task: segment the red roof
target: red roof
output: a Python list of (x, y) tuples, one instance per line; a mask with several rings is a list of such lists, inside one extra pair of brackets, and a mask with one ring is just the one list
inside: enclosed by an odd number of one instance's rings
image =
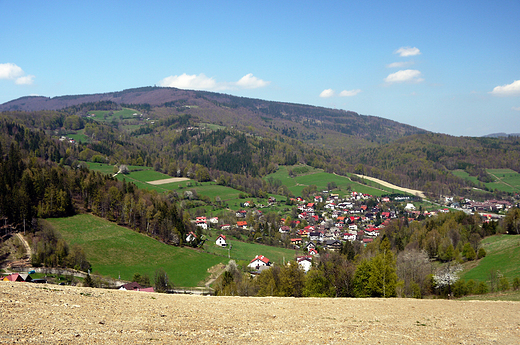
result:
[(220, 238), (224, 238), (222, 239), (226, 240), (226, 236), (222, 234), (220, 234), (217, 238), (217, 239)]
[(269, 259), (262, 255), (258, 256), (258, 255), (253, 259), (252, 259), (250, 263), (255, 262), (253, 261), (259, 260), (265, 263), (266, 265), (269, 261)]
[(23, 283), (24, 279), (20, 276), (21, 275), (17, 273), (14, 273), (10, 274), (2, 279), (4, 280), (13, 282), (16, 281), (22, 281)]

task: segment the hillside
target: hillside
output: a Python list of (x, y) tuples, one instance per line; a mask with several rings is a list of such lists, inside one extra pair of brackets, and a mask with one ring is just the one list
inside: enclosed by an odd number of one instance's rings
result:
[(121, 105), (140, 105), (147, 114), (156, 118), (173, 115), (188, 114), (197, 117), (202, 121), (217, 124), (242, 128), (250, 127), (259, 135), (275, 132), (297, 139), (321, 143), (331, 146), (336, 146), (335, 141), (329, 141), (324, 136), (333, 136), (343, 144), (350, 142), (339, 136), (351, 138), (349, 147), (355, 143), (365, 146), (372, 142), (388, 142), (407, 135), (427, 132), (417, 128), (375, 116), (364, 116), (353, 112), (306, 105), (267, 101), (202, 91), (194, 91), (160, 87), (144, 87), (116, 92), (86, 95), (61, 96), (52, 98), (37, 96), (24, 97), (0, 105), (0, 111), (26, 111), (59, 110), (88, 103), (111, 102)]
[[(305, 105), (260, 100), (209, 92), (157, 87), (146, 87), (102, 94), (50, 97), (25, 97), (0, 105), (0, 117), (21, 124), (35, 131), (44, 130), (47, 135), (61, 135), (76, 140), (77, 148), (65, 156), (60, 149), (58, 160), (67, 158), (66, 166), (75, 160), (147, 166), (172, 176), (193, 177), (200, 165), (209, 170), (202, 181), (217, 180), (224, 172), (240, 175), (240, 181), (232, 186), (257, 197), (259, 182), (243, 181), (244, 176), (263, 177), (276, 171), (277, 166), (284, 165), (304, 164), (343, 176), (354, 173), (379, 179), (400, 187), (423, 191), (428, 198), (443, 195), (457, 195), (480, 199), (510, 197), (515, 189), (492, 183), (494, 177), (486, 171), (490, 169), (509, 169), (520, 172), (520, 148), (518, 137), (483, 138), (457, 137), (427, 132), (414, 127), (377, 117), (361, 115), (353, 112)], [(0, 139), (2, 146), (7, 148), (13, 139), (8, 136)], [(268, 193), (280, 194), (270, 189)], [(40, 155), (44, 148), (38, 149)]]
[(3, 316), (0, 320), (0, 341), (8, 343), (66, 343), (70, 344), (169, 343), (290, 344), (298, 343), (333, 344), (355, 343), (360, 344), (459, 344), (514, 344), (520, 337), (520, 330), (517, 319), (520, 302), (498, 302), (397, 299), (264, 298), (224, 297), (205, 297), (57, 286), (48, 287), (35, 284), (0, 282), (0, 310)]

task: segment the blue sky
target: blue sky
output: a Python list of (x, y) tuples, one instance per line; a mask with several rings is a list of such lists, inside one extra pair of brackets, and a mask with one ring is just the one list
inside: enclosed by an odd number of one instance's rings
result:
[(108, 92), (143, 86), (157, 85), (214, 91), (248, 97), (337, 108), (383, 117), (432, 131), (460, 136), (478, 136), (497, 132), (520, 133), (520, 1), (337, 1), (178, 1), (98, 1), (26, 1), (0, 0), (0, 103), (29, 95), (54, 96)]

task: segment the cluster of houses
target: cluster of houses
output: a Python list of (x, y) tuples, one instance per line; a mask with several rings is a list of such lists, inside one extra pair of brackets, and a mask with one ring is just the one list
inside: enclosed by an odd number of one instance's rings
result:
[(23, 282), (40, 283), (44, 283), (48, 282), (44, 279), (33, 279), (30, 274), (24, 273), (10, 273), (10, 274), (3, 276), (0, 280), (4, 281), (13, 282)]
[(68, 138), (64, 136), (61, 136), (59, 139), (59, 141), (63, 142), (67, 142), (71, 144), (76, 144), (76, 143), (75, 139), (71, 138)]

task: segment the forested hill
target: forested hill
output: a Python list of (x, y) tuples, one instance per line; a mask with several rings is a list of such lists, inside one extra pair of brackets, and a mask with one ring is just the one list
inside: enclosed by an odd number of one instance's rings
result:
[(425, 130), (379, 117), (360, 115), (354, 112), (313, 106), (260, 100), (204, 91), (194, 91), (160, 87), (144, 87), (116, 92), (85, 95), (63, 96), (50, 98), (38, 96), (23, 97), (0, 105), (0, 111), (25, 111), (58, 110), (68, 108), (78, 108), (81, 104), (106, 103), (114, 103), (120, 105), (139, 105), (139, 109), (155, 117), (188, 113), (206, 122), (245, 129), (258, 135), (271, 135), (275, 133), (322, 146), (335, 147), (365, 147), (377, 143), (387, 143), (404, 136), (426, 132)]
[[(305, 164), (341, 175), (354, 173), (376, 177), (400, 186), (424, 191), (429, 196), (450, 195), (487, 197), (516, 192), (514, 188), (503, 191), (493, 184), (494, 179), (485, 169), (509, 169), (520, 171), (520, 137), (486, 138), (456, 137), (432, 133), (385, 119), (340, 110), (238, 97), (209, 92), (180, 90), (172, 88), (147, 87), (105, 94), (57, 97), (52, 99), (41, 97), (26, 97), (0, 105), (0, 109), (12, 109), (0, 112), (0, 118), (7, 134), (0, 137), (0, 144), (5, 148), (21, 144), (19, 135), (33, 130), (46, 139), (45, 145), (23, 147), (33, 156), (70, 166), (77, 166), (77, 161), (85, 161), (148, 166), (173, 176), (187, 176), (202, 181), (213, 180), (230, 185), (253, 196), (275, 192), (274, 187), (263, 185), (262, 178), (275, 171), (279, 165)], [(47, 143), (72, 136), (77, 141), (62, 152)], [(14, 124), (21, 126), (19, 132), (12, 134), (9, 129)], [(59, 110), (44, 109), (63, 107)]]

